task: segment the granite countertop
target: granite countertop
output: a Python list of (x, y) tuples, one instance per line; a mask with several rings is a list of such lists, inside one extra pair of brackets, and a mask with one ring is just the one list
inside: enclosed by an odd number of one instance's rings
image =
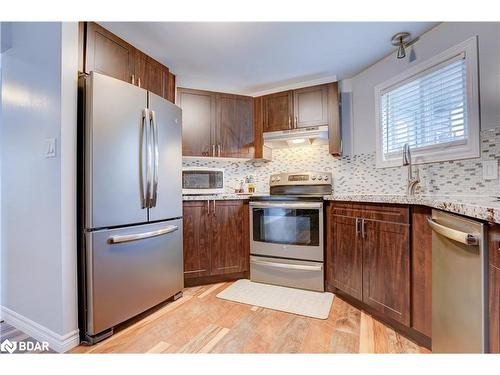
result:
[(411, 198), (401, 195), (338, 195), (334, 194), (323, 197), (326, 200), (380, 203), (409, 204), (422, 205), (466, 216), (491, 222), (500, 223), (500, 200), (493, 197), (481, 196), (476, 197), (472, 196), (418, 196)]
[[(500, 200), (493, 197), (481, 196), (477, 197), (471, 196), (418, 196), (411, 198), (404, 195), (347, 195), (334, 194), (325, 196), (324, 200), (337, 201), (344, 201), (374, 203), (407, 204), (422, 205), (490, 222), (500, 223)], [(251, 195), (245, 194), (229, 194), (199, 195), (183, 195), (183, 201), (210, 200), (246, 200), (252, 197), (267, 196), (268, 194), (259, 193)]]

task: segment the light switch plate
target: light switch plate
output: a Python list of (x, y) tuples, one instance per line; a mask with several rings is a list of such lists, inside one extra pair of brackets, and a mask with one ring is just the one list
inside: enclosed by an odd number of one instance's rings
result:
[(496, 159), (495, 160), (491, 160), (485, 161), (482, 162), (483, 172), (483, 179), (486, 180), (494, 180), (498, 179), (498, 163)]
[(55, 158), (56, 156), (56, 139), (54, 138), (49, 138), (45, 140), (45, 158)]

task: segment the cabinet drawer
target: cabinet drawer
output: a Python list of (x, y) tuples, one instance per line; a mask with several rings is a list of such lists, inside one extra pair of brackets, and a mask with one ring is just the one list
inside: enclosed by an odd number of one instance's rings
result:
[(336, 215), (361, 218), (372, 220), (384, 221), (405, 224), (409, 223), (409, 207), (405, 205), (379, 204), (353, 203), (342, 203), (333, 203), (332, 215)]

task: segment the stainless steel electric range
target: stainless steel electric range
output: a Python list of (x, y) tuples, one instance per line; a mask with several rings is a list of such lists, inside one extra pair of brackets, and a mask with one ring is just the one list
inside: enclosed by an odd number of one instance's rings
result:
[(250, 248), (250, 276), (252, 281), (318, 291), (324, 291), (324, 245), (323, 214), (323, 196), (332, 193), (331, 173), (325, 172), (303, 172), (299, 173), (283, 173), (270, 176), (270, 196), (252, 199), (250, 206), (251, 243)]

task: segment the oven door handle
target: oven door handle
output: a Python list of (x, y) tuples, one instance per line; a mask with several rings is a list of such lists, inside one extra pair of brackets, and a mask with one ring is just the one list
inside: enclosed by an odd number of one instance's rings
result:
[(297, 209), (322, 209), (322, 202), (304, 202), (298, 203), (290, 202), (292, 203), (284, 202), (275, 203), (271, 202), (250, 202), (250, 206), (253, 208), (274, 208)]
[(299, 270), (316, 271), (320, 271), (324, 268), (322, 265), (315, 266), (307, 265), (302, 265), (294, 264), (282, 263), (266, 261), (251, 259), (251, 263), (253, 264), (267, 266), (271, 267), (280, 268)]

